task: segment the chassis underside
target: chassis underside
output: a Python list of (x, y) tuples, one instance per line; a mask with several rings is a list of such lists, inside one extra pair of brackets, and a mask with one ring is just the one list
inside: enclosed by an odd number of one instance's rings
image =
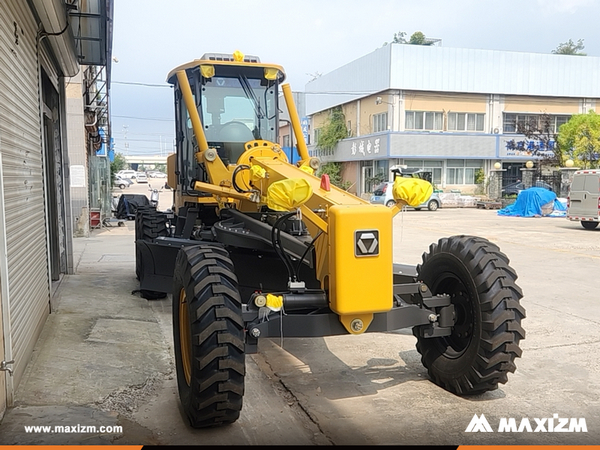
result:
[[(236, 269), (239, 291), (243, 306), (243, 318), (246, 330), (246, 353), (256, 352), (258, 337), (300, 337), (311, 337), (347, 334), (338, 317), (328, 306), (326, 291), (320, 289), (320, 284), (315, 276), (312, 253), (305, 254), (298, 274), (305, 284), (302, 288), (290, 289), (288, 285), (288, 273), (278, 256), (273, 252), (269, 238), (272, 229), (269, 224), (236, 211), (231, 211), (225, 219), (214, 224), (204, 236), (214, 238), (210, 240), (165, 236), (159, 236), (152, 240), (140, 239), (136, 240), (136, 251), (141, 264), (139, 276), (141, 290), (171, 293), (173, 288), (173, 273), (178, 252), (183, 247), (208, 245), (221, 247), (227, 251)], [(425, 284), (417, 281), (416, 266), (394, 264), (394, 298), (393, 307), (389, 312), (376, 313), (367, 332), (382, 332), (417, 326), (425, 326), (421, 332), (424, 336), (442, 336), (450, 334), (453, 323), (454, 310), (448, 295), (433, 295)], [(260, 292), (280, 293), (285, 299), (282, 311), (259, 314), (259, 309), (252, 300)], [(283, 238), (284, 246), (294, 260), (299, 260), (307, 245), (297, 237), (286, 233)], [(147, 212), (152, 216), (163, 214), (159, 212)], [(136, 220), (143, 221), (143, 214)]]

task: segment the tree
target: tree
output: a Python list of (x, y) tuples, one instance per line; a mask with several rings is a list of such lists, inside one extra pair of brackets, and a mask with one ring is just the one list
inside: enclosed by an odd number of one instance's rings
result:
[(351, 183), (347, 181), (343, 181), (341, 174), (341, 163), (337, 162), (329, 162), (322, 165), (319, 169), (317, 173), (319, 177), (324, 174), (329, 175), (330, 183), (344, 190), (348, 190), (351, 185)]
[(554, 117), (546, 113), (536, 116), (530, 116), (529, 120), (515, 122), (516, 132), (524, 135), (527, 139), (524, 148), (531, 152), (532, 156), (536, 156), (540, 157), (540, 167), (544, 165), (551, 166), (562, 166), (565, 160), (561, 146), (557, 145), (558, 141), (558, 136), (555, 130), (554, 121)]
[(339, 106), (332, 109), (330, 113), (330, 116), (326, 122), (322, 127), (318, 139), (317, 148), (324, 150), (333, 150), (339, 141), (347, 137), (348, 137), (348, 131), (346, 127), (346, 122), (344, 114), (341, 107)]
[(570, 39), (566, 42), (560, 43), (555, 50), (552, 50), (552, 54), (572, 55), (586, 56), (586, 53), (581, 52), (584, 48), (583, 39), (579, 39), (576, 44)]
[(318, 71), (316, 71), (312, 73), (305, 73), (312, 78), (308, 81), (311, 82), (321, 77), (322, 75), (322, 73)]
[(405, 38), (406, 32), (397, 32), (399, 33), (394, 33), (394, 37), (393, 38), (392, 43), (406, 44), (407, 42)]
[(114, 180), (116, 173), (120, 171), (120, 170), (124, 170), (127, 166), (127, 162), (124, 156), (120, 153), (116, 153), (113, 162), (110, 163), (110, 167), (112, 176), (113, 181)]
[(154, 170), (165, 173), (167, 172), (167, 169), (166, 164), (163, 164), (159, 163), (154, 165)]
[(408, 43), (414, 45), (425, 45), (427, 46), (432, 44), (432, 42), (428, 42), (425, 36), (422, 32), (418, 31), (415, 31), (411, 36)]
[(596, 114), (592, 109), (586, 114), (581, 114), (573, 115), (569, 121), (560, 127), (558, 138), (559, 146), (574, 160), (576, 165), (580, 165), (584, 168), (596, 168), (600, 167), (600, 115)]
[[(329, 118), (321, 128), (317, 144), (317, 149), (328, 150), (333, 150), (339, 141), (347, 137), (348, 133), (345, 117), (342, 108), (339, 106), (331, 109)], [(331, 162), (321, 166), (318, 172), (318, 176), (325, 174), (329, 174), (330, 182), (336, 186), (346, 190), (350, 187), (350, 183), (342, 180), (341, 173), (341, 163)]]
[[(427, 39), (423, 32), (417, 31), (413, 33), (408, 41), (405, 38), (407, 32), (400, 31), (395, 33), (391, 43), (404, 44), (419, 45), (430, 46), (439, 41), (439, 39)], [(385, 41), (384, 46), (389, 43)]]

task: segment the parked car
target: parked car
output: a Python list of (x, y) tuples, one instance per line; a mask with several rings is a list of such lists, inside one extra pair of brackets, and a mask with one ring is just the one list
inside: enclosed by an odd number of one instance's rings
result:
[[(374, 189), (373, 195), (369, 201), (374, 204), (382, 204), (390, 207), (396, 204), (392, 192), (393, 182), (383, 182)], [(424, 202), (413, 209), (419, 210), (426, 208), (431, 211), (436, 211), (441, 205), (441, 201), (438, 193), (434, 193)]]
[[(526, 188), (523, 182), (519, 180), (519, 181), (509, 184), (502, 188), (502, 196), (518, 195), (518, 193)], [(553, 191), (552, 185), (540, 180), (538, 180), (533, 183), (533, 187), (544, 188)]]
[(137, 177), (136, 179), (137, 183), (148, 183), (148, 179), (146, 174), (144, 173), (139, 172), (137, 173)]
[(119, 176), (122, 178), (124, 178), (135, 179), (136, 177), (137, 172), (133, 170), (122, 170), (118, 172), (117, 171), (117, 176)]
[(123, 178), (117, 175), (115, 178), (113, 185), (120, 188), (120, 189), (124, 189), (134, 183), (133, 182), (133, 181), (127, 178)]

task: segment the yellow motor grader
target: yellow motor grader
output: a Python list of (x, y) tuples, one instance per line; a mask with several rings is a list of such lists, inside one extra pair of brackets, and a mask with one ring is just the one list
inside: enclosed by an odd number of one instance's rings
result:
[[(156, 293), (172, 293), (174, 339), (178, 388), (182, 405), (193, 427), (216, 426), (234, 422), (240, 415), (244, 390), (245, 354), (256, 352), (260, 337), (316, 337), (389, 331), (411, 327), (417, 340), (417, 349), (432, 381), (457, 395), (479, 394), (497, 388), (515, 368), (514, 359), (522, 354), (518, 342), (526, 336), (520, 324), (525, 315), (515, 272), (498, 246), (481, 237), (451, 236), (431, 245), (417, 267), (392, 262), (393, 216), (407, 203), (423, 201), (418, 194), (423, 185), (407, 187), (401, 177), (394, 185), (395, 207), (375, 206), (329, 183), (328, 176), (315, 177), (320, 161), (309, 156), (290, 89), (282, 67), (237, 52), (233, 54), (209, 54), (174, 69), (167, 77), (174, 90), (176, 126), (176, 153), (168, 157), (168, 184), (173, 190), (173, 209), (164, 212), (151, 208), (139, 209), (136, 218), (136, 272), (142, 292), (150, 297)], [(280, 88), (286, 101), (301, 161), (292, 165), (278, 142)]]

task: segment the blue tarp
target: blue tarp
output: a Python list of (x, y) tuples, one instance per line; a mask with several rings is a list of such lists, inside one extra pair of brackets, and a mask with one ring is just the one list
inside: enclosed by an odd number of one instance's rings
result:
[(565, 211), (566, 209), (564, 205), (559, 201), (558, 201), (555, 193), (543, 188), (532, 187), (528, 189), (524, 190), (519, 193), (515, 203), (504, 208), (497, 212), (498, 215), (508, 216), (527, 217), (542, 216), (542, 206), (552, 202), (554, 203), (554, 211)]

